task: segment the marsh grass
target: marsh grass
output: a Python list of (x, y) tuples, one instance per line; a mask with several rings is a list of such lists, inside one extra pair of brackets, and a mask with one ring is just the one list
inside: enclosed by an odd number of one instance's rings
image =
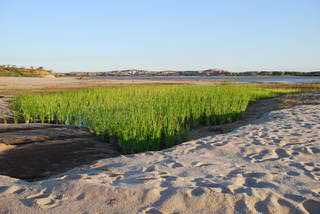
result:
[(244, 85), (233, 86), (229, 85), (212, 86), (206, 85), (151, 85), (147, 86), (129, 86), (89, 89), (67, 92), (52, 93), (47, 95), (24, 95), (16, 97), (13, 102), (14, 116), (17, 120), (22, 119), (27, 123), (35, 122), (48, 123), (59, 123), (88, 128), (97, 135), (103, 137), (108, 143), (111, 139), (115, 139), (125, 153), (129, 153), (166, 148), (180, 142), (189, 130), (200, 125), (216, 125), (231, 122), (240, 118), (247, 107), (249, 102), (258, 99), (270, 97), (278, 93), (288, 92), (293, 90), (283, 89), (264, 89), (252, 86)]

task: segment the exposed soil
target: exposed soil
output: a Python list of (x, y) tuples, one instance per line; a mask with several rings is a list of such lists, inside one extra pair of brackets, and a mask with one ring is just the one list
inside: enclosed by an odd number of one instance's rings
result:
[[(61, 125), (45, 124), (0, 124), (0, 174), (22, 179), (31, 180), (36, 180), (45, 178), (62, 173), (75, 167), (93, 163), (98, 160), (118, 156), (119, 154), (118, 149), (115, 145), (103, 142), (87, 130), (73, 127), (69, 127)], [(320, 104), (320, 92), (305, 92), (305, 93), (282, 95), (270, 99), (260, 100), (250, 104), (242, 119), (236, 122), (224, 125), (217, 126), (203, 127), (192, 131), (187, 140), (198, 139), (198, 138), (227, 132), (236, 128), (252, 123), (264, 114), (264, 113), (285, 108), (289, 108), (297, 105)], [(11, 97), (0, 97), (0, 113), (11, 115), (8, 103)]]
[(10, 125), (0, 124), (0, 174), (22, 179), (31, 180), (40, 179), (62, 173), (75, 167), (91, 163), (96, 160), (104, 158), (114, 157), (119, 155), (116, 146), (103, 142), (87, 130), (77, 128), (53, 125), (47, 124), (43, 125), (39, 124), (29, 124), (28, 126), (24, 124)]

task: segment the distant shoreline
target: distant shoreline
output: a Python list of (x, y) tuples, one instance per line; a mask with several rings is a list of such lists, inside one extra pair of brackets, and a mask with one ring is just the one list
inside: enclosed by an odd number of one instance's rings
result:
[(0, 65), (0, 77), (10, 76), (15, 77), (174, 77), (178, 76), (187, 77), (209, 77), (232, 76), (320, 76), (320, 70), (318, 71), (302, 72), (304, 71), (272, 70), (246, 71), (244, 72), (233, 72), (221, 69), (192, 70), (176, 71), (172, 70), (152, 71), (139, 69), (135, 69), (117, 70), (101, 72), (72, 72), (60, 73), (49, 70), (41, 66), (39, 67), (18, 67), (14, 65)]
[(231, 72), (223, 70), (215, 69), (204, 70), (198, 71), (153, 71), (139, 70), (133, 69), (131, 70), (122, 70), (102, 72), (79, 72), (57, 73), (54, 74), (58, 77), (64, 77), (68, 76), (79, 77), (102, 77), (100, 76), (107, 77), (174, 77), (178, 76), (187, 77), (205, 77), (228, 76), (320, 76), (320, 71), (303, 72), (297, 71), (258, 71), (236, 72)]
[(137, 81), (174, 81), (178, 82), (191, 81), (195, 82), (212, 81), (227, 82), (250, 83), (276, 83), (299, 84), (305, 84), (320, 83), (320, 76), (291, 76), (287, 75), (285, 76), (84, 76), (68, 77), (71, 78), (76, 78), (82, 80), (102, 80)]

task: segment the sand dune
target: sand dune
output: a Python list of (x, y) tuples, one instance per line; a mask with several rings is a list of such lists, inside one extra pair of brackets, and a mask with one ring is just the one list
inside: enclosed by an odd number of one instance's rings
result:
[(254, 123), (240, 128), (232, 132), (185, 143), (164, 151), (152, 152), (101, 160), (94, 164), (86, 167), (74, 169), (54, 178), (30, 183), (5, 176), (0, 176), (0, 213), (134, 213), (312, 213), (320, 213), (320, 105), (308, 105), (268, 113)]

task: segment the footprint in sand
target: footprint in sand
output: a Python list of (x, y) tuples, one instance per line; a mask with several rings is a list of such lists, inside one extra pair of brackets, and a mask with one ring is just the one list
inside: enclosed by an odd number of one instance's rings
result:
[(245, 180), (245, 184), (243, 185), (251, 188), (271, 188), (275, 189), (279, 187), (278, 186), (272, 183), (263, 181), (259, 181), (258, 179), (252, 177), (247, 177)]
[(170, 174), (168, 172), (164, 171), (159, 171), (158, 173), (159, 177), (164, 178), (170, 177)]
[(159, 209), (152, 207), (147, 207), (149, 208), (142, 209), (141, 212), (143, 214), (163, 214), (163, 212), (159, 211)]
[(171, 168), (176, 168), (183, 167), (183, 165), (181, 163), (174, 161), (171, 162), (166, 165)]
[(47, 189), (42, 189), (41, 191), (30, 195), (24, 198), (22, 202), (25, 204), (36, 204), (41, 208), (52, 208), (58, 205), (60, 200), (62, 199), (62, 195), (58, 194), (49, 194)]
[(200, 187), (197, 187), (191, 191), (191, 195), (197, 197), (202, 196), (205, 192), (204, 188)]
[(300, 202), (304, 201), (305, 199), (306, 198), (300, 195), (292, 194), (284, 194), (284, 197), (293, 201)]
[(318, 214), (320, 210), (320, 201), (315, 201), (317, 200), (308, 199), (310, 200), (305, 200), (307, 201), (303, 202), (303, 207), (311, 214)]
[(308, 162), (310, 163), (291, 162), (290, 164), (289, 162), (289, 166), (294, 167), (304, 172), (305, 175), (315, 180), (320, 181), (320, 167), (318, 167), (314, 164), (316, 163)]
[(298, 213), (296, 214), (300, 213), (302, 214), (303, 212), (299, 209), (296, 207), (296, 205), (289, 201), (285, 199), (281, 198), (280, 197), (277, 201), (277, 203), (281, 206), (286, 208), (287, 211), (288, 209), (288, 213)]
[(250, 161), (256, 163), (268, 161), (273, 161), (285, 158), (289, 158), (290, 156), (290, 155), (286, 150), (281, 148), (276, 148), (278, 149), (264, 149), (257, 153), (251, 153), (244, 157), (250, 160)]
[(14, 185), (10, 187), (6, 190), (8, 193), (15, 194), (20, 194), (25, 191), (25, 189), (21, 187)]
[(238, 214), (243, 213), (251, 213), (250, 209), (249, 209), (248, 205), (247, 205), (245, 200), (240, 200), (236, 202), (234, 206), (235, 213), (237, 214), (240, 213)]
[(298, 176), (301, 174), (295, 171), (289, 171), (288, 170), (287, 175), (292, 176)]
[(173, 158), (172, 157), (168, 157), (165, 159), (160, 161), (159, 164), (160, 162), (163, 166), (171, 168), (177, 168), (182, 167), (184, 166)]
[(257, 202), (256, 203), (254, 206), (255, 210), (259, 213), (265, 214), (272, 213), (293, 213), (300, 214), (305, 213), (302, 209), (298, 207), (293, 203), (290, 201), (283, 198), (279, 198), (279, 197), (272, 194), (269, 194), (265, 199)]
[(316, 154), (320, 153), (320, 147), (312, 146), (314, 147), (310, 147), (311, 152), (314, 154)]
[(0, 186), (0, 193), (7, 191), (7, 189), (10, 187), (6, 186)]
[(81, 193), (74, 198), (77, 200), (83, 200), (85, 197), (86, 196), (84, 192)]
[(203, 163), (199, 161), (193, 161), (195, 162), (191, 162), (191, 166), (196, 167), (201, 167), (210, 166), (214, 164), (207, 163)]
[(148, 167), (143, 171), (146, 172), (152, 172), (156, 171), (157, 167), (154, 165)]
[(54, 200), (48, 197), (49, 198), (44, 198), (36, 199), (35, 201), (38, 206), (42, 208), (49, 208), (54, 206)]
[(200, 150), (213, 150), (215, 147), (214, 143), (209, 143), (202, 141), (198, 141), (196, 142), (191, 146), (184, 151), (183, 154), (187, 154), (199, 151)]

